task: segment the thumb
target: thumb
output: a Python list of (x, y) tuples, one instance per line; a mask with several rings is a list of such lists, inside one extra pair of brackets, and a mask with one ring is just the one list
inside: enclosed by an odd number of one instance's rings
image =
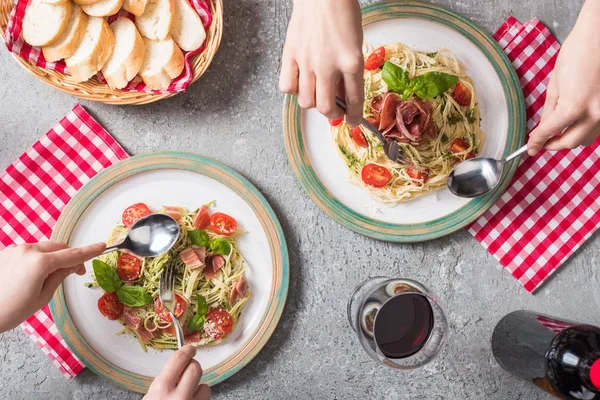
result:
[(60, 269), (52, 273), (45, 279), (41, 292), (41, 297), (46, 303), (50, 301), (54, 293), (62, 281), (71, 274), (77, 272), (81, 266), (76, 266), (76, 267)]
[(528, 152), (531, 156), (535, 155), (543, 148), (547, 141), (555, 136), (576, 121), (580, 117), (561, 109), (560, 104), (556, 109), (549, 113), (531, 133), (528, 143)]

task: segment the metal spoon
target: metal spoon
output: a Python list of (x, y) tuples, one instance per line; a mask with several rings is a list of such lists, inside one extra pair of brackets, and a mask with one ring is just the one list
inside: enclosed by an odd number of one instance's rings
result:
[(460, 197), (471, 198), (478, 197), (488, 193), (497, 186), (501, 179), (504, 166), (510, 161), (518, 157), (527, 150), (527, 146), (525, 145), (502, 160), (498, 160), (490, 158), (479, 157), (467, 160), (456, 166), (450, 174), (447, 183), (448, 187), (452, 193)]
[(107, 248), (102, 254), (121, 249), (125, 249), (140, 257), (154, 257), (164, 253), (171, 249), (178, 239), (180, 232), (180, 227), (176, 220), (169, 216), (164, 214), (151, 214), (137, 221), (130, 229), (128, 234), (122, 242)]

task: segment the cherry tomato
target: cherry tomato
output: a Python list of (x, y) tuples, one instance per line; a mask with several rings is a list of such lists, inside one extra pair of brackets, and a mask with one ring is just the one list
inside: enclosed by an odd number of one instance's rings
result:
[(117, 260), (117, 273), (120, 278), (125, 281), (132, 281), (138, 279), (140, 275), (141, 269), (140, 259), (128, 254), (121, 254)]
[[(154, 303), (154, 312), (158, 315), (160, 319), (166, 322), (172, 322), (169, 312), (163, 306), (158, 297)], [(177, 294), (176, 295), (175, 317), (178, 318), (182, 315), (185, 310), (187, 306), (187, 303), (184, 298)]]
[[(459, 138), (456, 138), (452, 143), (450, 150), (451, 152), (455, 154), (464, 152), (469, 146), (465, 141)], [(476, 157), (476, 154), (472, 151), (465, 156), (465, 159), (470, 159)]]
[(224, 235), (228, 236), (234, 233), (237, 227), (237, 223), (235, 219), (227, 214), (221, 213), (216, 213), (211, 216), (210, 221), (210, 226), (212, 231), (217, 234)]
[(334, 120), (330, 119), (328, 119), (329, 122), (331, 126), (337, 126), (343, 122), (344, 118), (344, 116), (343, 116), (339, 118)]
[(117, 320), (122, 314), (124, 309), (124, 305), (120, 302), (115, 292), (110, 293), (106, 292), (98, 301), (98, 308), (101, 313), (110, 320)]
[(361, 174), (362, 179), (365, 184), (376, 187), (382, 187), (386, 186), (390, 179), (391, 175), (389, 171), (384, 167), (374, 164), (368, 164), (363, 167)]
[(429, 170), (427, 169), (422, 170), (424, 171), (420, 171), (416, 169), (411, 168), (407, 168), (406, 171), (410, 178), (414, 181), (418, 183), (425, 184), (427, 181), (429, 177)]
[(122, 221), (125, 226), (129, 228), (136, 222), (140, 219), (150, 214), (151, 213), (147, 205), (143, 203), (138, 203), (130, 206), (123, 212), (122, 217)]
[(355, 143), (359, 146), (364, 148), (368, 147), (368, 143), (365, 138), (360, 126), (351, 130), (351, 135)]
[(471, 106), (472, 96), (471, 92), (467, 86), (459, 82), (454, 89), (453, 96), (455, 100), (459, 105), (464, 106)]
[(219, 340), (227, 335), (232, 331), (233, 325), (233, 321), (231, 315), (226, 311), (222, 309), (215, 309), (210, 311), (206, 315), (206, 322), (204, 326), (204, 332), (210, 337), (215, 340)]
[(365, 62), (364, 68), (367, 70), (375, 70), (379, 68), (384, 64), (385, 60), (385, 49), (383, 46), (374, 50), (369, 56)]

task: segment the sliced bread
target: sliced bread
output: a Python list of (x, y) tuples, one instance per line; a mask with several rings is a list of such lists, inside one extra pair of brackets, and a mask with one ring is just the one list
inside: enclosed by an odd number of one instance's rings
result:
[(184, 67), (184, 57), (182, 52), (170, 36), (163, 40), (153, 40), (144, 38), (145, 50), (144, 60), (139, 74), (142, 78), (145, 84), (152, 88), (157, 90), (166, 89), (170, 84), (172, 80), (180, 75)]
[(59, 4), (51, 4), (43, 2), (40, 0), (34, 0), (27, 6), (23, 20), (22, 31), (23, 37), (26, 42), (33, 46), (45, 46), (49, 45), (58, 39), (66, 29), (72, 12), (73, 5), (70, 1)]
[(96, 3), (100, 1), (101, 0), (73, 0), (74, 3), (80, 5), (87, 5)]
[(49, 4), (61, 4), (66, 2), (70, 0), (40, 0), (42, 1)]
[(174, 0), (148, 0), (144, 11), (142, 15), (136, 18), (135, 23), (140, 33), (146, 38), (153, 39), (165, 40), (169, 34), (174, 8)]
[(170, 33), (173, 39), (182, 50), (187, 51), (192, 51), (201, 47), (206, 37), (205, 30), (199, 15), (193, 7), (188, 2), (188, 0), (175, 0), (175, 4), (173, 18), (171, 25)]
[(65, 59), (66, 64), (74, 80), (78, 82), (86, 81), (100, 70), (104, 65), (110, 56), (114, 46), (114, 39), (113, 34), (108, 24), (103, 17), (89, 17), (85, 33), (83, 38), (73, 55)]
[(82, 39), (85, 33), (88, 21), (88, 16), (84, 13), (79, 5), (74, 5), (68, 25), (67, 30), (54, 42), (50, 45), (42, 48), (44, 57), (47, 61), (54, 62), (71, 56), (75, 51)]
[(110, 25), (114, 37), (115, 45), (110, 57), (103, 67), (102, 71), (105, 78), (111, 88), (121, 89), (126, 86), (129, 81), (135, 77), (140, 70), (144, 57), (144, 42), (133, 22), (125, 17), (120, 17)]
[(124, 9), (129, 12), (136, 16), (140, 16), (144, 13), (147, 2), (147, 0), (125, 0), (123, 4), (123, 9)]
[(117, 13), (121, 8), (123, 4), (124, 0), (101, 0), (95, 3), (87, 5), (82, 5), (84, 12), (91, 16), (101, 17), (105, 16), (109, 16)]

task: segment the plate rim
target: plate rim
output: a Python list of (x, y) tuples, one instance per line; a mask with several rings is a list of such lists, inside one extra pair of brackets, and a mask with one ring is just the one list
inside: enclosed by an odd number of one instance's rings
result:
[[(80, 218), (94, 200), (112, 186), (129, 177), (146, 172), (160, 170), (182, 170), (194, 172), (216, 180), (231, 189), (246, 202), (255, 213), (268, 239), (274, 271), (267, 308), (257, 329), (243, 344), (240, 351), (214, 366), (204, 371), (202, 382), (212, 386), (227, 379), (247, 365), (262, 349), (272, 335), (281, 317), (286, 302), (289, 284), (289, 256), (284, 233), (276, 214), (266, 199), (255, 186), (238, 172), (215, 160), (191, 153), (167, 151), (136, 155), (116, 163), (97, 174), (76, 193), (63, 210), (53, 230), (51, 240), (68, 242), (72, 233)], [(60, 333), (71, 351), (91, 370), (114, 384), (138, 393), (145, 393), (154, 378), (128, 371), (106, 360), (90, 346), (79, 332), (69, 313), (64, 294), (62, 283), (55, 293), (49, 305), (51, 314)]]
[[(437, 219), (420, 223), (401, 224), (384, 222), (362, 215), (346, 206), (334, 197), (320, 180), (312, 167), (303, 141), (300, 121), (301, 113), (295, 96), (285, 95), (283, 105), (283, 125), (285, 148), (291, 167), (304, 190), (323, 212), (343, 226), (363, 235), (379, 240), (405, 243), (420, 242), (445, 236), (467, 226), (478, 218), (496, 202), (507, 189), (518, 167), (518, 163), (510, 164), (498, 187), (487, 195), (472, 200), (457, 210)], [(453, 10), (439, 5), (417, 0), (407, 0), (403, 1), (391, 0), (373, 4), (362, 7), (362, 20), (363, 26), (383, 20), (405, 18), (418, 18), (438, 23), (456, 31), (476, 46), (488, 60), (494, 69), (502, 85), (506, 99), (508, 112), (508, 139), (504, 149), (504, 156), (521, 147), (526, 135), (526, 115), (524, 98), (517, 74), (512, 64), (503, 50), (490, 34), (473, 21)]]

